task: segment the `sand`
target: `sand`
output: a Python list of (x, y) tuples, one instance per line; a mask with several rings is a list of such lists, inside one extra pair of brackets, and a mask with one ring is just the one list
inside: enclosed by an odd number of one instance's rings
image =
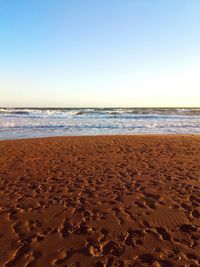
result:
[(153, 135), (141, 136), (136, 136), (61, 137), (20, 140), (0, 141), (0, 266), (12, 267), (53, 266), (161, 266), (199, 266), (200, 245), (199, 241), (200, 233), (199, 227), (200, 223), (200, 135), (182, 135), (178, 136), (168, 135)]

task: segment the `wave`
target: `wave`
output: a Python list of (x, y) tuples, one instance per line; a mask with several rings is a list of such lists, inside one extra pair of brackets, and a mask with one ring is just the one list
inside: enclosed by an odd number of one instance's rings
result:
[(0, 115), (15, 116), (20, 116), (43, 117), (54, 117), (77, 116), (98, 116), (105, 115), (112, 116), (133, 115), (149, 115), (154, 116), (161, 115), (180, 115), (180, 116), (184, 115), (191, 116), (196, 115), (200, 115), (200, 108), (192, 108), (188, 109), (184, 108), (0, 108)]
[(58, 135), (79, 135), (102, 134), (153, 133), (200, 133), (200, 108), (193, 108), (189, 109), (185, 108), (175, 108), (171, 109), (159, 108), (79, 108), (12, 108), (0, 108), (0, 139), (17, 138), (21, 136), (26, 137), (47, 136)]
[(18, 115), (18, 114), (21, 115), (29, 115), (29, 112), (25, 110), (16, 110), (4, 109), (0, 109), (0, 113), (4, 114), (8, 114), (11, 115), (9, 114)]

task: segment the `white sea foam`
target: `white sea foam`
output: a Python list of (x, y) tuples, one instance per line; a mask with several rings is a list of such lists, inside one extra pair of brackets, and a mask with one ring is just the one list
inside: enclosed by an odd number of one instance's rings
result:
[(104, 134), (125, 134), (156, 133), (200, 133), (200, 109), (179, 109), (134, 109), (130, 108), (126, 109), (121, 108), (99, 109), (94, 108), (90, 109), (29, 109), (31, 108), (23, 109), (10, 109), (0, 108), (0, 139), (6, 139), (25, 138), (42, 136), (63, 135), (81, 135)]

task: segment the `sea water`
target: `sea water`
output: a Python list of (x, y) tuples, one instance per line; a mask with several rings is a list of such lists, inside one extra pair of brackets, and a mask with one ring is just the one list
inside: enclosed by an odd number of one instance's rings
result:
[(179, 134), (200, 134), (200, 108), (33, 108), (0, 108), (0, 140), (8, 139), (29, 138), (36, 137), (59, 136), (86, 135), (124, 134)]

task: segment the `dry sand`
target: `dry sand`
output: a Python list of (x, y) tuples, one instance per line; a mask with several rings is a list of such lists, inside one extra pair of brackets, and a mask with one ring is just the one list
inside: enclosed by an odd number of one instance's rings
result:
[(150, 136), (116, 136), (82, 137), (66, 137), (5, 141), (0, 141), (0, 266), (12, 267), (53, 266), (151, 266), (199, 266), (200, 244), (199, 245), (200, 207), (200, 136), (190, 135), (186, 136), (154, 135)]

